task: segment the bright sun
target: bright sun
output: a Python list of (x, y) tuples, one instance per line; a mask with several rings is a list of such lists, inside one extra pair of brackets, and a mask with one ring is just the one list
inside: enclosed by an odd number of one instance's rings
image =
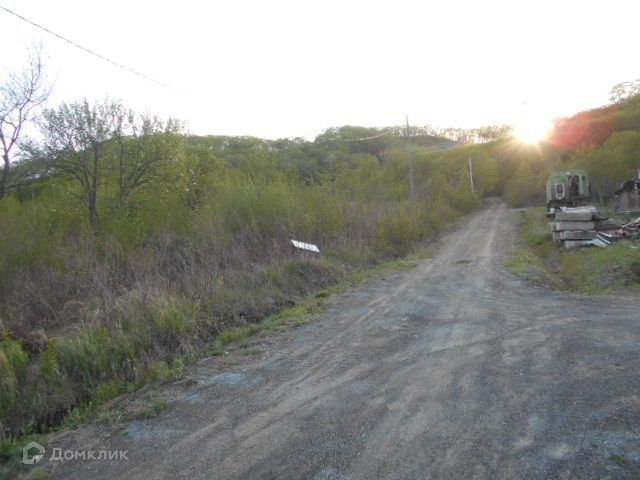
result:
[(536, 143), (546, 138), (552, 128), (552, 124), (547, 120), (532, 118), (526, 118), (514, 125), (514, 136), (523, 143)]

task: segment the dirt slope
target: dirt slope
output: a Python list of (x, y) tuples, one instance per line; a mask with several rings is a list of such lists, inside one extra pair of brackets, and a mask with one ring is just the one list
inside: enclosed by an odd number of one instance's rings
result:
[(571, 478), (640, 478), (640, 316), (636, 297), (580, 297), (532, 288), (503, 270), (502, 264), (515, 240), (514, 213), (498, 204), (467, 219), (462, 227), (446, 237), (435, 258), (422, 260), (419, 266), (338, 298), (330, 309), (306, 326), (267, 341), (264, 356), (241, 359), (221, 370), (220, 359), (204, 361), (190, 372), (191, 381), (170, 388), (170, 407), (154, 418), (133, 422), (114, 432), (94, 425), (53, 439), (50, 448), (127, 449), (129, 461), (58, 462), (53, 467), (54, 478), (103, 479), (208, 478), (338, 479)]

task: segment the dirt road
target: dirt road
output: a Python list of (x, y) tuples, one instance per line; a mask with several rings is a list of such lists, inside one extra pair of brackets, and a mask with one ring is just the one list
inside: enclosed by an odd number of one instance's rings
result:
[(89, 426), (54, 440), (59, 448), (128, 450), (128, 461), (68, 461), (54, 464), (53, 478), (131, 479), (186, 478), (360, 479), (559, 478), (640, 478), (640, 316), (637, 297), (578, 297), (526, 285), (504, 270), (503, 261), (515, 243), (515, 212), (498, 205), (469, 217), (458, 230), (448, 235), (434, 258), (421, 260), (418, 266), (337, 298), (331, 308), (307, 325), (265, 341), (263, 356), (241, 358), (221, 371), (220, 358), (205, 361), (190, 372), (191, 381), (171, 388), (169, 407), (155, 417), (128, 423), (115, 433), (104, 427)]

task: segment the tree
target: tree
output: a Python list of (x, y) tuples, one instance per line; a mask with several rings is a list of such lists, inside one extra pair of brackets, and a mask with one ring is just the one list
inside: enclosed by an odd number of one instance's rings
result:
[(180, 123), (171, 119), (166, 122), (146, 115), (137, 116), (134, 112), (126, 108), (118, 101), (106, 100), (100, 103), (91, 104), (86, 100), (68, 104), (64, 103), (57, 108), (45, 110), (41, 124), (44, 141), (40, 153), (48, 159), (54, 171), (73, 176), (81, 186), (91, 225), (95, 230), (99, 220), (99, 199), (103, 190), (107, 187), (115, 185), (119, 204), (123, 205), (133, 191), (146, 185), (159, 176), (160, 168), (176, 158), (182, 136)]
[(105, 145), (114, 136), (114, 104), (108, 101), (92, 105), (86, 100), (69, 104), (64, 103), (56, 109), (46, 109), (43, 115), (42, 130), (44, 137), (44, 151), (56, 170), (74, 177), (82, 187), (91, 225), (95, 228), (98, 222), (98, 196), (105, 166)]
[(112, 109), (114, 132), (114, 138), (116, 146), (118, 200), (122, 206), (133, 191), (146, 185), (158, 178), (159, 171), (171, 161), (176, 160), (182, 136), (182, 124), (176, 120), (171, 118), (164, 122), (155, 116), (143, 115), (138, 116), (130, 110), (126, 109), (121, 104), (113, 104)]
[(163, 169), (171, 180), (171, 184), (185, 208), (194, 211), (203, 201), (207, 192), (214, 190), (214, 179), (223, 176), (224, 162), (214, 156), (210, 150), (200, 145), (196, 145), (184, 149), (181, 156), (181, 160)]
[(481, 143), (488, 143), (497, 141), (503, 138), (506, 138), (512, 135), (513, 131), (513, 127), (509, 125), (503, 125), (499, 126), (495, 125), (487, 125), (489, 126), (484, 126), (477, 129), (477, 137)]
[(468, 130), (459, 128), (445, 128), (441, 129), (439, 135), (444, 137), (450, 140), (461, 143), (475, 143), (477, 138), (477, 132), (473, 129)]
[(542, 178), (535, 175), (532, 170), (530, 162), (526, 161), (521, 162), (510, 179), (507, 182), (505, 186), (505, 192), (507, 200), (510, 206), (515, 207), (530, 206), (542, 201), (542, 195), (544, 191), (544, 184)]
[(601, 201), (609, 197), (627, 180), (634, 177), (640, 167), (640, 160), (637, 153), (640, 149), (640, 132), (624, 131), (626, 132), (616, 132), (599, 148), (591, 147), (583, 149), (575, 153), (569, 161), (571, 166), (585, 169), (590, 173), (592, 195)]
[(621, 103), (636, 95), (640, 94), (640, 79), (637, 79), (633, 81), (628, 81), (617, 84), (611, 89), (609, 99), (611, 103), (616, 104)]
[(50, 92), (45, 85), (41, 55), (40, 49), (32, 51), (28, 64), (21, 72), (10, 74), (4, 84), (0, 85), (0, 141), (2, 148), (3, 167), (0, 173), (0, 200), (4, 197), (8, 190), (13, 151), (19, 140), (26, 124), (30, 121), (33, 111), (47, 99)]

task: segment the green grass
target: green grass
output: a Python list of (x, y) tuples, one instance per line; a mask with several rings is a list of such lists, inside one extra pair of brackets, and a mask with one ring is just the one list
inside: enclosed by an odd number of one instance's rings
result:
[[(23, 447), (29, 443), (34, 441), (46, 446), (45, 438), (41, 435), (35, 434), (31, 434), (19, 438), (15, 438), (0, 442), (0, 480), (14, 478), (17, 471), (27, 468), (21, 464), (22, 454)], [(43, 470), (37, 468), (32, 471), (32, 478), (34, 470)], [(49, 478), (47, 477), (35, 477), (38, 478)]]
[(592, 295), (606, 294), (624, 288), (638, 288), (640, 284), (640, 246), (637, 242), (627, 241), (620, 241), (610, 247), (604, 248), (586, 248), (567, 251), (563, 250), (560, 244), (553, 242), (548, 227), (544, 210), (535, 208), (524, 211), (521, 218), (521, 235), (526, 247), (514, 250), (510, 259), (506, 262), (506, 266), (515, 273), (531, 281), (583, 294)]
[(95, 418), (96, 422), (104, 424), (117, 424), (124, 418), (125, 414), (125, 409), (121, 407), (104, 408), (102, 407), (96, 411)]
[(149, 418), (154, 417), (158, 415), (169, 406), (167, 399), (161, 396), (152, 393), (147, 396), (147, 399), (150, 403), (144, 408), (140, 411), (139, 416), (141, 418)]
[(543, 208), (532, 208), (525, 210), (522, 214), (523, 221), (521, 227), (522, 240), (531, 247), (538, 247), (546, 244), (552, 240), (551, 234), (548, 225), (549, 221)]
[(640, 253), (637, 246), (628, 241), (621, 241), (610, 247), (590, 249), (584, 252), (568, 252), (562, 256), (561, 264), (563, 268), (562, 275), (569, 288), (574, 291), (587, 294), (600, 294), (613, 292), (622, 288), (638, 286), (640, 282)]
[(124, 412), (117, 407), (106, 405), (110, 401), (122, 395), (129, 395), (136, 392), (146, 385), (172, 380), (183, 376), (187, 364), (200, 357), (190, 356), (174, 358), (171, 364), (161, 360), (139, 366), (141, 371), (135, 379), (127, 380), (110, 380), (94, 388), (90, 394), (91, 400), (78, 405), (65, 416), (58, 429), (75, 429), (93, 419), (103, 423), (114, 423), (123, 416)]
[(218, 336), (213, 350), (215, 354), (221, 354), (222, 348), (235, 343), (243, 342), (255, 335), (272, 333), (284, 330), (291, 326), (296, 327), (308, 323), (313, 316), (321, 312), (327, 306), (327, 299), (333, 295), (343, 293), (352, 288), (383, 274), (412, 268), (417, 264), (413, 261), (403, 260), (391, 260), (351, 274), (344, 280), (308, 296), (298, 304), (271, 315), (262, 321), (251, 326), (225, 330)]
[[(178, 356), (169, 363), (165, 361), (158, 361), (148, 364), (136, 378), (129, 380), (115, 379), (107, 380), (90, 388), (90, 401), (75, 408), (66, 416), (62, 424), (62, 428), (71, 429), (76, 428), (92, 419), (109, 422), (120, 417), (122, 412), (111, 415), (101, 406), (122, 394), (132, 394), (147, 384), (178, 378), (183, 374), (186, 366), (207, 355), (224, 355), (235, 348), (243, 355), (261, 355), (262, 348), (248, 344), (251, 338), (258, 335), (267, 335), (279, 332), (308, 323), (313, 316), (321, 312), (325, 307), (329, 298), (386, 273), (408, 269), (416, 265), (415, 261), (399, 260), (391, 260), (351, 274), (344, 280), (307, 296), (296, 305), (284, 309), (267, 317), (262, 321), (245, 326), (223, 329), (208, 348), (187, 356)], [(130, 358), (122, 352), (128, 351), (125, 347), (121, 347), (122, 351), (109, 356), (97, 354), (92, 358), (87, 358), (98, 348), (88, 340), (96, 338), (98, 344), (105, 341), (106, 335), (101, 330), (84, 334), (72, 344), (78, 349), (73, 357), (79, 362), (88, 362), (79, 370), (81, 378), (89, 379), (94, 378), (88, 372), (117, 372), (115, 357)], [(158, 409), (153, 405), (145, 414), (151, 415)]]
[(30, 480), (47, 480), (51, 478), (49, 472), (44, 469), (40, 467), (35, 467), (31, 473), (30, 477)]
[(241, 340), (249, 337), (252, 333), (251, 328), (247, 327), (240, 328), (229, 328), (222, 331), (218, 336), (217, 341), (223, 346), (235, 343)]
[(262, 350), (259, 346), (252, 346), (254, 347), (249, 347), (242, 350), (242, 354), (246, 356), (256, 356), (261, 355), (263, 351)]
[(612, 454), (608, 459), (620, 465), (627, 465), (631, 462), (628, 459), (623, 456), (619, 454)]
[(328, 299), (333, 295), (343, 293), (354, 287), (387, 273), (409, 269), (416, 265), (416, 261), (402, 260), (393, 260), (377, 264), (371, 267), (350, 274), (346, 279), (307, 296), (296, 305), (286, 308), (267, 317), (261, 321), (247, 326), (225, 329), (219, 334), (208, 352), (211, 356), (227, 355), (232, 347), (242, 348), (241, 354), (248, 355), (259, 355), (263, 351), (258, 347), (249, 345), (249, 339), (257, 335), (264, 336), (283, 331), (291, 327), (297, 327), (308, 323), (313, 316), (318, 314), (326, 307)]
[(35, 467), (31, 473), (30, 477), (30, 480), (47, 480), (51, 478), (51, 477), (48, 471), (43, 468), (39, 467)]

